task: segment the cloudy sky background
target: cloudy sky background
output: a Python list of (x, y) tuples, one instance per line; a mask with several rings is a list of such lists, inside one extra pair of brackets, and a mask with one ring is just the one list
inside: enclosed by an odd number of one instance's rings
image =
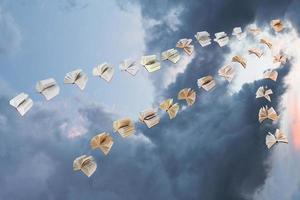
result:
[[(125, 199), (220, 199), (295, 200), (300, 198), (300, 144), (299, 87), (300, 41), (298, 33), (300, 27), (299, 12), (300, 3), (296, 0), (282, 1), (240, 1), (236, 0), (220, 1), (145, 1), (121, 1), (71, 0), (57, 1), (1, 0), (0, 6), (0, 156), (3, 161), (0, 165), (0, 199), (110, 199), (114, 200)], [(195, 42), (195, 54), (190, 57), (183, 55), (180, 63), (173, 65), (163, 61), (161, 71), (149, 75), (143, 68), (136, 77), (117, 71), (120, 60), (127, 58), (139, 59), (143, 54), (156, 54), (173, 47), (180, 38), (194, 38), (195, 32), (206, 30), (212, 34), (221, 30), (231, 34), (233, 27), (240, 26), (245, 29), (250, 23), (256, 23), (263, 31), (262, 35), (272, 40), (275, 46), (271, 52), (264, 48), (265, 56), (260, 60), (247, 54), (247, 47), (264, 47), (257, 44), (257, 39), (249, 35), (243, 43), (232, 38), (228, 47), (221, 48), (215, 43), (203, 49)], [(137, 119), (137, 112), (152, 106), (156, 108), (163, 99), (171, 97), (175, 99), (179, 90), (189, 86), (197, 91), (197, 100), (194, 106), (182, 109), (176, 118), (171, 121), (161, 112), (161, 124), (149, 130), (137, 122), (135, 135), (124, 140), (112, 131), (112, 121), (125, 116)], [(255, 99), (255, 92), (260, 85), (268, 85), (274, 92), (271, 105), (280, 113), (280, 121), (273, 124), (269, 123), (259, 124), (257, 120), (258, 109), (268, 101)], [(230, 62), (231, 57), (236, 54), (244, 55), (249, 63), (246, 71), (235, 65), (238, 74), (233, 83), (229, 84), (216, 76), (219, 67)], [(55, 78), (61, 86), (61, 94), (48, 103), (33, 89), (37, 81), (49, 77)], [(81, 173), (72, 171), (73, 159), (82, 154), (92, 154), (96, 159), (99, 168), (90, 179)], [(105, 157), (100, 152), (89, 150), (89, 139), (96, 134), (105, 131), (111, 133), (115, 142), (110, 154)], [(83, 92), (70, 85), (63, 85), (64, 73), (80, 67), (90, 76), (87, 87)], [(19, 92), (27, 92), (34, 101), (34, 106), (23, 118), (7, 102)], [(115, 75), (110, 85), (91, 75), (92, 67), (103, 62), (110, 62), (115, 68)], [(270, 151), (265, 147), (265, 135), (279, 127), (286, 133), (290, 141), (290, 145), (278, 145)], [(207, 74), (216, 77), (217, 87), (209, 93), (197, 88), (196, 79)], [(283, 49), (289, 56), (289, 62), (283, 66), (274, 65), (270, 56), (279, 49)], [(287, 27), (284, 33), (276, 34), (269, 28), (269, 20), (280, 17)], [(279, 77), (276, 83), (262, 79), (263, 71), (270, 68), (278, 68)]]

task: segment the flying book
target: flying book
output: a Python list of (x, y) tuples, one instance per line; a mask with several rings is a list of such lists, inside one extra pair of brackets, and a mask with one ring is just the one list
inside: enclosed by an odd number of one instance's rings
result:
[(84, 89), (88, 80), (88, 76), (84, 73), (83, 73), (81, 69), (77, 69), (75, 70), (70, 72), (65, 75), (64, 82), (66, 84), (75, 84), (82, 90)]
[(85, 175), (89, 177), (96, 171), (97, 165), (93, 157), (91, 156), (84, 155), (77, 157), (73, 162), (73, 170), (76, 171), (81, 170)]
[(195, 36), (195, 37), (202, 47), (203, 47), (207, 46), (211, 44), (211, 40), (210, 35), (207, 31), (203, 31), (201, 32), (197, 32)]
[(126, 137), (127, 137), (135, 132), (135, 130), (133, 122), (128, 118), (122, 118), (124, 119), (120, 119), (113, 122), (113, 128), (114, 132), (118, 132), (121, 136), (125, 138)]
[(142, 123), (147, 124), (145, 125), (149, 128), (151, 128), (156, 125), (160, 122), (160, 118), (159, 117), (154, 109), (150, 108), (150, 109), (145, 110), (139, 113), (139, 119)]
[(264, 53), (259, 50), (255, 48), (250, 48), (252, 49), (248, 49), (248, 53), (250, 54), (254, 54), (255, 55), (259, 58), (263, 55), (263, 54)]
[(200, 88), (202, 87), (205, 91), (209, 91), (213, 88), (214, 88), (216, 84), (215, 83), (215, 82), (212, 76), (205, 76), (197, 80), (198, 87)]
[(21, 116), (23, 116), (30, 110), (33, 105), (33, 103), (32, 99), (29, 98), (28, 94), (22, 93), (21, 93), (9, 101), (10, 105), (14, 107), (19, 112)]
[(47, 100), (49, 100), (53, 98), (59, 94), (60, 89), (58, 85), (54, 79), (52, 78), (48, 78), (50, 79), (45, 79), (37, 82), (36, 87), (37, 92), (41, 93), (46, 99)]
[(107, 155), (109, 152), (114, 143), (112, 137), (107, 133), (103, 132), (93, 137), (90, 141), (90, 145), (92, 149), (96, 149), (98, 148), (105, 154), (103, 155)]
[(254, 36), (258, 35), (261, 31), (260, 30), (256, 25), (257, 24), (251, 24), (250, 26), (249, 24), (248, 31)]
[(179, 48), (183, 49), (183, 50), (186, 54), (190, 56), (190, 54), (191, 56), (194, 50), (194, 46), (191, 44), (192, 40), (193, 39), (182, 38), (184, 39), (181, 39), (177, 42), (176, 47)]
[(265, 106), (265, 107), (260, 108), (258, 116), (259, 117), (259, 121), (261, 124), (264, 120), (269, 119), (273, 121), (275, 121), (279, 118), (276, 112), (273, 107), (269, 108), (267, 107), (269, 106)]
[(288, 140), (285, 134), (278, 129), (276, 129), (275, 134), (274, 136), (273, 134), (269, 132), (267, 136), (266, 137), (266, 145), (268, 149), (272, 148), (274, 144), (279, 143), (284, 143), (288, 144)]
[(233, 67), (229, 65), (226, 65), (222, 67), (218, 70), (219, 77), (220, 76), (226, 79), (227, 81), (231, 82), (233, 79), (235, 74), (234, 69)]
[(217, 32), (219, 33), (215, 33), (215, 37), (214, 41), (218, 43), (220, 47), (222, 47), (228, 44), (229, 40), (229, 38), (225, 32)]
[(167, 50), (161, 53), (161, 60), (168, 60), (175, 64), (179, 61), (180, 57), (180, 55), (179, 55), (177, 50), (173, 48), (168, 50)]
[(180, 91), (178, 94), (178, 99), (181, 100), (185, 100), (187, 102), (188, 106), (189, 106), (193, 105), (196, 99), (196, 92), (190, 88), (185, 88), (181, 90)]
[(271, 100), (270, 95), (273, 94), (272, 90), (267, 88), (267, 86), (263, 87), (262, 85), (261, 87), (259, 87), (256, 93), (256, 98), (260, 98), (264, 97), (265, 98), (269, 101), (271, 102)]
[(149, 55), (147, 56), (142, 56), (141, 61), (141, 65), (143, 65), (146, 69), (147, 71), (151, 73), (156, 71), (160, 69), (160, 64), (157, 60), (156, 55)]
[(266, 79), (270, 79), (276, 82), (278, 76), (278, 72), (275, 70), (273, 70), (269, 69), (271, 70), (266, 70), (263, 75), (264, 78)]
[(108, 82), (110, 82), (114, 74), (114, 70), (112, 66), (111, 67), (108, 63), (104, 63), (99, 65), (98, 65), (95, 67), (94, 67), (92, 72), (93, 76), (97, 76), (103, 79)]
[(179, 106), (178, 103), (173, 104), (173, 99), (169, 98), (171, 99), (168, 99), (164, 101), (160, 104), (160, 109), (161, 109), (167, 112), (169, 116), (170, 120), (171, 119), (175, 118), (179, 110)]
[(275, 32), (281, 32), (283, 29), (284, 28), (282, 23), (281, 20), (277, 19), (273, 20), (270, 22), (270, 24), (271, 26)]
[(139, 69), (138, 65), (137, 67), (134, 60), (133, 62), (131, 59), (126, 59), (120, 63), (120, 69), (121, 71), (125, 71), (132, 75), (133, 76), (134, 76), (138, 73)]
[(236, 36), (238, 40), (241, 40), (245, 38), (246, 37), (246, 33), (242, 31), (241, 27), (237, 27), (233, 28), (233, 30), (232, 35)]
[(237, 56), (232, 57), (232, 62), (236, 62), (242, 65), (243, 68), (246, 68), (246, 60), (240, 56), (236, 55)]
[(273, 56), (273, 63), (278, 63), (285, 64), (287, 60), (287, 57), (281, 54), (276, 54), (278, 55)]
[(270, 50), (272, 47), (272, 43), (266, 39), (260, 39), (260, 43), (263, 44), (265, 44)]

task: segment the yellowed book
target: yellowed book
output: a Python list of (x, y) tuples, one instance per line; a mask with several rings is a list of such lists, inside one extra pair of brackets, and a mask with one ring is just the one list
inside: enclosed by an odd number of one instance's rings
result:
[(90, 141), (90, 145), (92, 149), (94, 149), (98, 148), (106, 155), (107, 155), (112, 147), (114, 142), (113, 141), (112, 137), (107, 133), (103, 132), (93, 137)]
[(91, 156), (84, 155), (77, 157), (73, 162), (73, 170), (76, 171), (81, 170), (85, 175), (89, 177), (96, 171), (97, 165), (93, 157)]
[(183, 49), (186, 54), (190, 56), (191, 56), (194, 50), (194, 46), (191, 44), (192, 40), (193, 39), (182, 38), (184, 39), (181, 39), (177, 42), (176, 47), (179, 48)]
[(273, 107), (269, 108), (267, 107), (269, 106), (265, 106), (261, 108), (260, 108), (258, 116), (259, 120), (259, 121), (261, 124), (264, 120), (269, 119), (273, 121), (276, 121), (279, 117)]
[(146, 69), (147, 71), (151, 73), (156, 71), (160, 69), (160, 64), (157, 60), (156, 55), (149, 55), (147, 56), (143, 56), (141, 59), (141, 65), (143, 65)]
[(139, 120), (143, 123), (149, 128), (151, 128), (156, 125), (160, 122), (160, 119), (155, 110), (151, 108), (152, 109), (143, 110), (145, 111), (140, 112), (139, 116)]
[(271, 21), (270, 24), (274, 31), (276, 32), (280, 32), (284, 29), (283, 24), (280, 19), (275, 19)]
[(272, 43), (266, 39), (262, 38), (261, 40), (260, 38), (260, 43), (263, 44), (265, 44), (270, 50), (272, 47)]
[(285, 64), (287, 60), (287, 57), (281, 54), (276, 54), (278, 55), (273, 56), (273, 63), (278, 63), (278, 62), (282, 64)]
[(232, 62), (236, 62), (242, 65), (243, 68), (246, 68), (246, 60), (242, 57), (238, 55), (237, 55), (233, 57), (232, 58)]
[(262, 87), (259, 87), (256, 93), (256, 98), (260, 98), (264, 97), (265, 98), (269, 101), (271, 102), (271, 100), (270, 95), (273, 94), (272, 90), (267, 88), (265, 85), (265, 87), (261, 86)]
[(197, 80), (197, 83), (199, 88), (203, 88), (205, 91), (209, 91), (214, 88), (216, 84), (215, 83), (215, 82), (212, 76), (208, 75), (210, 76), (205, 76)]
[(178, 99), (181, 100), (185, 100), (187, 102), (188, 106), (192, 106), (194, 103), (196, 99), (196, 92), (190, 88), (185, 88), (181, 90), (180, 90), (178, 94)]
[(233, 80), (235, 73), (233, 67), (229, 65), (226, 65), (222, 67), (218, 70), (218, 75), (224, 78), (228, 81), (231, 82)]
[(123, 118), (118, 120), (117, 120), (113, 122), (113, 128), (114, 132), (118, 132), (122, 137), (127, 137), (133, 134), (135, 131), (134, 125), (132, 121), (128, 118)]
[(257, 56), (259, 59), (263, 54), (263, 52), (255, 48), (252, 48), (248, 50), (249, 55), (250, 54), (253, 54)]
[(278, 76), (278, 72), (275, 70), (268, 70), (264, 72), (263, 77), (266, 79), (270, 79), (276, 82)]
[(266, 145), (268, 149), (272, 148), (274, 144), (279, 143), (284, 143), (288, 144), (288, 140), (285, 134), (278, 129), (276, 129), (275, 134), (274, 136), (273, 134), (269, 132), (267, 136), (266, 137)]
[(177, 103), (173, 104), (173, 99), (169, 98), (171, 99), (168, 99), (164, 101), (160, 104), (160, 108), (168, 113), (170, 119), (171, 119), (175, 118), (179, 110), (179, 105)]

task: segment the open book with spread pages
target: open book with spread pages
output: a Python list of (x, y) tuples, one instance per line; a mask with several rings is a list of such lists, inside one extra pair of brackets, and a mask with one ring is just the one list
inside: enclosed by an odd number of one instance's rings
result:
[(157, 60), (157, 59), (156, 55), (148, 55), (146, 56), (142, 56), (141, 61), (141, 65), (143, 65), (146, 69), (147, 71), (151, 73), (156, 71), (160, 69), (160, 64)]
[(271, 100), (270, 95), (273, 94), (272, 90), (267, 88), (267, 86), (263, 87), (262, 85), (261, 87), (259, 87), (256, 93), (256, 98), (260, 98), (264, 97), (266, 99), (271, 102)]
[(24, 116), (30, 109), (33, 105), (33, 103), (32, 99), (29, 98), (28, 94), (22, 93), (21, 93), (9, 101), (10, 105), (14, 107), (19, 112), (21, 116)]
[(168, 60), (173, 63), (175, 64), (179, 61), (180, 57), (180, 55), (179, 55), (177, 50), (173, 48), (162, 52), (161, 55), (161, 60)]
[(248, 48), (248, 52), (249, 54), (253, 54), (256, 55), (259, 59), (263, 54), (263, 52), (258, 49), (254, 48), (250, 48), (249, 50)]
[(92, 137), (92, 139), (90, 141), (90, 145), (92, 149), (96, 149), (98, 148), (105, 154), (103, 155), (107, 155), (112, 147), (114, 142), (112, 138), (108, 133), (104, 132)]
[(281, 54), (276, 54), (278, 55), (273, 56), (273, 63), (276, 63), (285, 64), (287, 60), (287, 57), (285, 55)]
[(187, 102), (188, 106), (189, 106), (193, 105), (196, 99), (196, 92), (190, 88), (185, 88), (181, 90), (180, 90), (178, 94), (178, 99), (181, 100), (185, 100)]
[(45, 79), (37, 82), (36, 87), (37, 92), (41, 93), (46, 99), (47, 100), (49, 100), (53, 98), (59, 94), (60, 89), (58, 85), (54, 79), (52, 78), (48, 78), (50, 79)]
[(133, 76), (134, 76), (138, 73), (139, 69), (140, 68), (136, 65), (135, 61), (134, 61), (130, 59), (127, 59), (123, 60), (120, 64), (120, 69), (121, 71), (125, 71), (132, 75)]
[(237, 27), (233, 28), (233, 30), (232, 35), (236, 36), (237, 39), (240, 40), (244, 39), (246, 36), (246, 32), (243, 32), (241, 27)]
[(88, 76), (84, 73), (83, 72), (81, 69), (77, 69), (75, 70), (70, 72), (65, 75), (64, 82), (66, 84), (75, 84), (82, 90), (84, 89), (88, 80)]
[(272, 148), (274, 144), (279, 143), (284, 143), (288, 144), (288, 140), (285, 134), (278, 129), (276, 129), (275, 134), (274, 136), (272, 133), (268, 132), (268, 135), (266, 137), (266, 145), (268, 149)]
[(176, 47), (179, 48), (183, 49), (183, 50), (187, 55), (191, 56), (194, 50), (194, 45), (191, 44), (192, 40), (193, 39), (182, 38), (184, 39), (180, 39), (176, 44)]
[(124, 119), (120, 119), (113, 122), (113, 128), (114, 132), (118, 132), (122, 137), (127, 137), (133, 134), (135, 131), (134, 125), (132, 121), (128, 118), (122, 118)]
[(89, 177), (96, 171), (97, 165), (93, 157), (91, 156), (84, 155), (77, 157), (73, 162), (73, 170), (76, 171), (81, 170), (85, 175)]
[(203, 47), (207, 46), (211, 44), (211, 40), (210, 35), (207, 31), (200, 31), (202, 32), (197, 32), (195, 36), (195, 37), (201, 46)]
[(281, 32), (284, 28), (282, 23), (280, 19), (275, 19), (271, 21), (270, 24), (274, 31), (277, 32)]
[(214, 80), (213, 77), (209, 75), (210, 76), (205, 76), (197, 80), (197, 83), (199, 88), (203, 88), (205, 91), (209, 91), (215, 87), (216, 85)]
[(228, 44), (229, 40), (229, 38), (225, 32), (217, 32), (216, 34), (215, 32), (215, 37), (214, 41), (218, 43), (220, 47), (222, 47)]
[(269, 106), (265, 106), (261, 108), (260, 108), (258, 116), (259, 120), (259, 121), (261, 124), (264, 120), (269, 119), (273, 121), (276, 121), (279, 117), (273, 107), (269, 108), (267, 107)]
[(224, 78), (229, 82), (231, 82), (233, 79), (235, 75), (235, 73), (234, 68), (230, 65), (226, 65), (222, 67), (218, 70), (218, 75)]
[(263, 74), (263, 78), (265, 79), (269, 79), (275, 81), (276, 82), (278, 76), (278, 72), (274, 70), (273, 70), (269, 69), (271, 70), (266, 70)]
[(246, 60), (242, 57), (238, 55), (237, 55), (233, 57), (232, 58), (232, 62), (235, 62), (241, 64), (243, 68), (246, 68)]
[(171, 99), (168, 99), (164, 101), (160, 104), (160, 109), (161, 109), (167, 112), (169, 116), (170, 120), (171, 119), (175, 118), (179, 110), (179, 104), (177, 103), (173, 104), (173, 99), (169, 98)]
[(260, 38), (260, 43), (263, 44), (265, 44), (270, 50), (272, 47), (272, 43), (266, 39), (262, 38), (261, 40)]
[(143, 123), (145, 123), (148, 128), (151, 128), (156, 125), (160, 122), (160, 120), (159, 116), (158, 116), (156, 111), (154, 109), (150, 108), (150, 109), (145, 110), (141, 112), (140, 112), (139, 116), (139, 120)]
[(97, 76), (103, 79), (108, 82), (110, 82), (114, 74), (114, 68), (110, 65), (107, 63), (103, 63), (99, 65), (95, 67), (94, 67), (92, 72), (93, 76)]

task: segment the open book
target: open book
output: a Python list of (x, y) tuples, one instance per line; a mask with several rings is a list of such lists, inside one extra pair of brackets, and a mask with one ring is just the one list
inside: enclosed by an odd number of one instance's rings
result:
[(66, 84), (75, 84), (82, 90), (84, 89), (88, 80), (88, 76), (84, 73), (83, 73), (81, 69), (77, 69), (75, 70), (70, 72), (65, 75), (64, 82)]
[(260, 98), (263, 97), (267, 99), (267, 100), (271, 102), (271, 100), (270, 95), (273, 94), (272, 90), (267, 88), (267, 86), (263, 87), (262, 85), (261, 87), (259, 87), (256, 93), (256, 98)]
[(167, 50), (161, 53), (161, 60), (168, 60), (175, 64), (179, 61), (180, 57), (180, 55), (179, 55), (177, 50), (173, 48), (168, 50)]
[(120, 119), (113, 122), (113, 128), (114, 132), (118, 132), (122, 137), (127, 137), (135, 132), (135, 130), (133, 122), (128, 118), (122, 118), (124, 119)]
[(112, 79), (114, 72), (114, 70), (112, 66), (111, 67), (108, 63), (104, 63), (99, 65), (95, 67), (94, 67), (92, 72), (93, 76), (98, 76), (108, 82)]
[(81, 170), (85, 175), (89, 177), (96, 171), (97, 165), (92, 156), (83, 155), (78, 157), (73, 161), (73, 170), (76, 171)]
[(178, 99), (181, 100), (185, 100), (187, 102), (188, 106), (189, 106), (193, 105), (196, 99), (196, 92), (190, 88), (185, 88), (181, 90), (180, 90), (178, 94)]
[(139, 120), (143, 123), (145, 123), (148, 128), (150, 128), (156, 125), (160, 122), (160, 118), (159, 117), (154, 109), (150, 108), (150, 109), (145, 110), (141, 112), (140, 112), (139, 116)]
[(227, 81), (231, 82), (233, 79), (235, 74), (234, 69), (233, 67), (229, 65), (226, 65), (222, 67), (218, 70), (219, 77), (220, 76), (226, 79)]
[(139, 68), (140, 67), (136, 66), (135, 61), (133, 61), (130, 59), (126, 59), (120, 63), (120, 70), (122, 71), (126, 71), (133, 76), (135, 76), (139, 70)]
[(243, 68), (246, 68), (246, 60), (240, 56), (236, 55), (237, 56), (232, 57), (232, 62), (236, 62), (242, 65)]
[(190, 54), (191, 56), (194, 50), (194, 46), (191, 44), (192, 40), (193, 39), (182, 38), (184, 39), (180, 39), (176, 44), (176, 47), (179, 48), (183, 49), (183, 50), (186, 54), (190, 56)]
[(240, 27), (237, 27), (233, 28), (233, 30), (232, 35), (236, 36), (238, 40), (241, 40), (245, 38), (246, 37), (246, 33), (242, 31), (242, 28)]
[(269, 106), (265, 106), (261, 108), (260, 108), (258, 116), (259, 120), (259, 121), (261, 124), (264, 120), (269, 119), (273, 121), (275, 121), (279, 118), (276, 112), (273, 107), (269, 108), (267, 107)]
[(195, 37), (202, 47), (203, 47), (207, 46), (211, 44), (211, 40), (210, 35), (207, 31), (203, 31), (201, 32), (197, 32), (195, 36)]
[(258, 33), (259, 35), (261, 31), (260, 30), (256, 25), (257, 24), (250, 24), (248, 27), (248, 31), (254, 36), (258, 35)]
[(90, 141), (90, 145), (92, 149), (94, 149), (98, 148), (106, 155), (108, 154), (110, 150), (114, 143), (112, 137), (107, 133), (103, 132), (93, 137), (92, 138)]
[(216, 34), (215, 32), (215, 37), (214, 41), (218, 43), (220, 47), (222, 47), (228, 44), (229, 40), (229, 38), (225, 32), (217, 32)]
[(275, 32), (281, 32), (283, 29), (284, 28), (282, 23), (280, 19), (274, 19), (276, 20), (272, 20), (270, 23), (271, 26)]
[(268, 69), (270, 70), (266, 70), (263, 74), (263, 77), (266, 79), (270, 79), (276, 82), (278, 76), (278, 72), (275, 70)]
[(160, 109), (161, 109), (167, 112), (169, 116), (170, 120), (171, 119), (175, 118), (179, 110), (179, 106), (178, 103), (173, 104), (173, 99), (169, 98), (171, 99), (168, 99), (164, 101), (160, 104)]
[(266, 137), (266, 145), (268, 149), (272, 148), (273, 145), (277, 143), (284, 143), (288, 144), (288, 140), (285, 134), (283, 133), (278, 129), (277, 128), (274, 136), (273, 134), (269, 132), (267, 136)]
[(273, 56), (273, 63), (278, 63), (285, 64), (287, 60), (287, 57), (286, 56), (281, 54), (276, 54), (278, 55)]
[(270, 50), (272, 47), (272, 43), (266, 39), (262, 38), (261, 40), (260, 38), (260, 43), (263, 44), (265, 44)]
[(146, 69), (149, 73), (154, 72), (160, 69), (160, 64), (157, 60), (156, 55), (150, 55), (146, 56), (142, 56), (141, 61), (141, 65), (143, 65)]
[(252, 48), (248, 49), (248, 51), (249, 54), (253, 54), (256, 55), (259, 59), (263, 54), (263, 52), (255, 48)]
[(216, 84), (215, 83), (215, 82), (212, 76), (205, 76), (197, 80), (198, 87), (200, 88), (202, 87), (205, 91), (209, 91), (213, 88), (214, 88)]
[(30, 109), (33, 105), (33, 103), (32, 99), (29, 98), (28, 94), (22, 93), (21, 93), (9, 101), (10, 105), (16, 108), (18, 112), (19, 112), (21, 116), (24, 116)]
[(49, 78), (49, 79), (42, 80), (37, 82), (36, 87), (37, 92), (41, 93), (46, 99), (47, 100), (49, 100), (53, 98), (59, 94), (60, 89), (56, 82), (53, 78)]

